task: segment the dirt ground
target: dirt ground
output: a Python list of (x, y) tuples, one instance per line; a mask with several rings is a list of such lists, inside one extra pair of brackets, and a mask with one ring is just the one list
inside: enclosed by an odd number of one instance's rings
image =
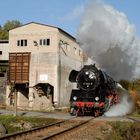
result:
[(105, 121), (91, 121), (91, 122), (85, 125), (71, 133), (64, 137), (64, 136), (57, 138), (59, 140), (59, 139), (64, 140), (106, 140), (104, 139), (108, 136), (112, 129), (111, 125), (110, 125)]

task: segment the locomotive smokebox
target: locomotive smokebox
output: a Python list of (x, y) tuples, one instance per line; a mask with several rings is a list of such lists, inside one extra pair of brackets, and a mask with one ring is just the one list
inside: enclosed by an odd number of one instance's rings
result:
[(89, 90), (94, 90), (99, 84), (100, 78), (100, 74), (99, 70), (94, 66), (96, 65), (86, 65), (79, 71), (72, 70), (69, 77), (69, 81), (72, 82), (77, 82), (77, 87), (80, 89), (88, 91)]

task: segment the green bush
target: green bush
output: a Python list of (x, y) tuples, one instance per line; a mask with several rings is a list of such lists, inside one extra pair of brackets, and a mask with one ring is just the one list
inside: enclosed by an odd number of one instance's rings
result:
[(130, 90), (128, 89), (132, 88), (133, 85), (134, 84), (127, 80), (120, 80), (119, 82), (123, 87), (124, 88), (127, 90)]
[(110, 134), (106, 139), (107, 140), (140, 140), (139, 135), (140, 137), (140, 123), (136, 122), (137, 123), (127, 122), (113, 122), (111, 123), (112, 127), (112, 132)]

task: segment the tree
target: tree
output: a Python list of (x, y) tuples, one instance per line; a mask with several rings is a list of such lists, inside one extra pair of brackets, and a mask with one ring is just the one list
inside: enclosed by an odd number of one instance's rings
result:
[(9, 20), (4, 24), (3, 29), (6, 31), (8, 31), (14, 28), (18, 27), (22, 25), (23, 24), (18, 21), (19, 20), (14, 20), (10, 21)]
[(20, 21), (16, 20), (9, 21), (9, 19), (3, 26), (3, 27), (0, 26), (1, 27), (0, 30), (0, 40), (8, 40), (9, 34), (9, 30), (10, 30), (17, 27), (21, 26), (22, 24)]
[(7, 32), (4, 30), (0, 30), (0, 40), (8, 40), (8, 32)]
[(120, 80), (119, 82), (123, 87), (124, 88), (127, 90), (128, 90), (132, 87), (132, 83), (130, 81), (126, 80)]

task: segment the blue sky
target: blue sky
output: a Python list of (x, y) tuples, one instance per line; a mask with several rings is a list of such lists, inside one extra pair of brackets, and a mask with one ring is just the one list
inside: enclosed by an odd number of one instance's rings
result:
[[(64, 30), (74, 36), (76, 35), (76, 32), (79, 25), (80, 17), (82, 9), (85, 5), (87, 0), (1, 0), (0, 9), (0, 25), (2, 25), (8, 20), (18, 20), (24, 24), (25, 24), (32, 21), (50, 25), (56, 26)], [(124, 13), (127, 17), (130, 23), (135, 25), (136, 29), (136, 33), (139, 37), (140, 35), (140, 15), (139, 17), (140, 10), (139, 5), (140, 7), (140, 1), (138, 0), (102, 0), (103, 2), (112, 6), (117, 10)]]

